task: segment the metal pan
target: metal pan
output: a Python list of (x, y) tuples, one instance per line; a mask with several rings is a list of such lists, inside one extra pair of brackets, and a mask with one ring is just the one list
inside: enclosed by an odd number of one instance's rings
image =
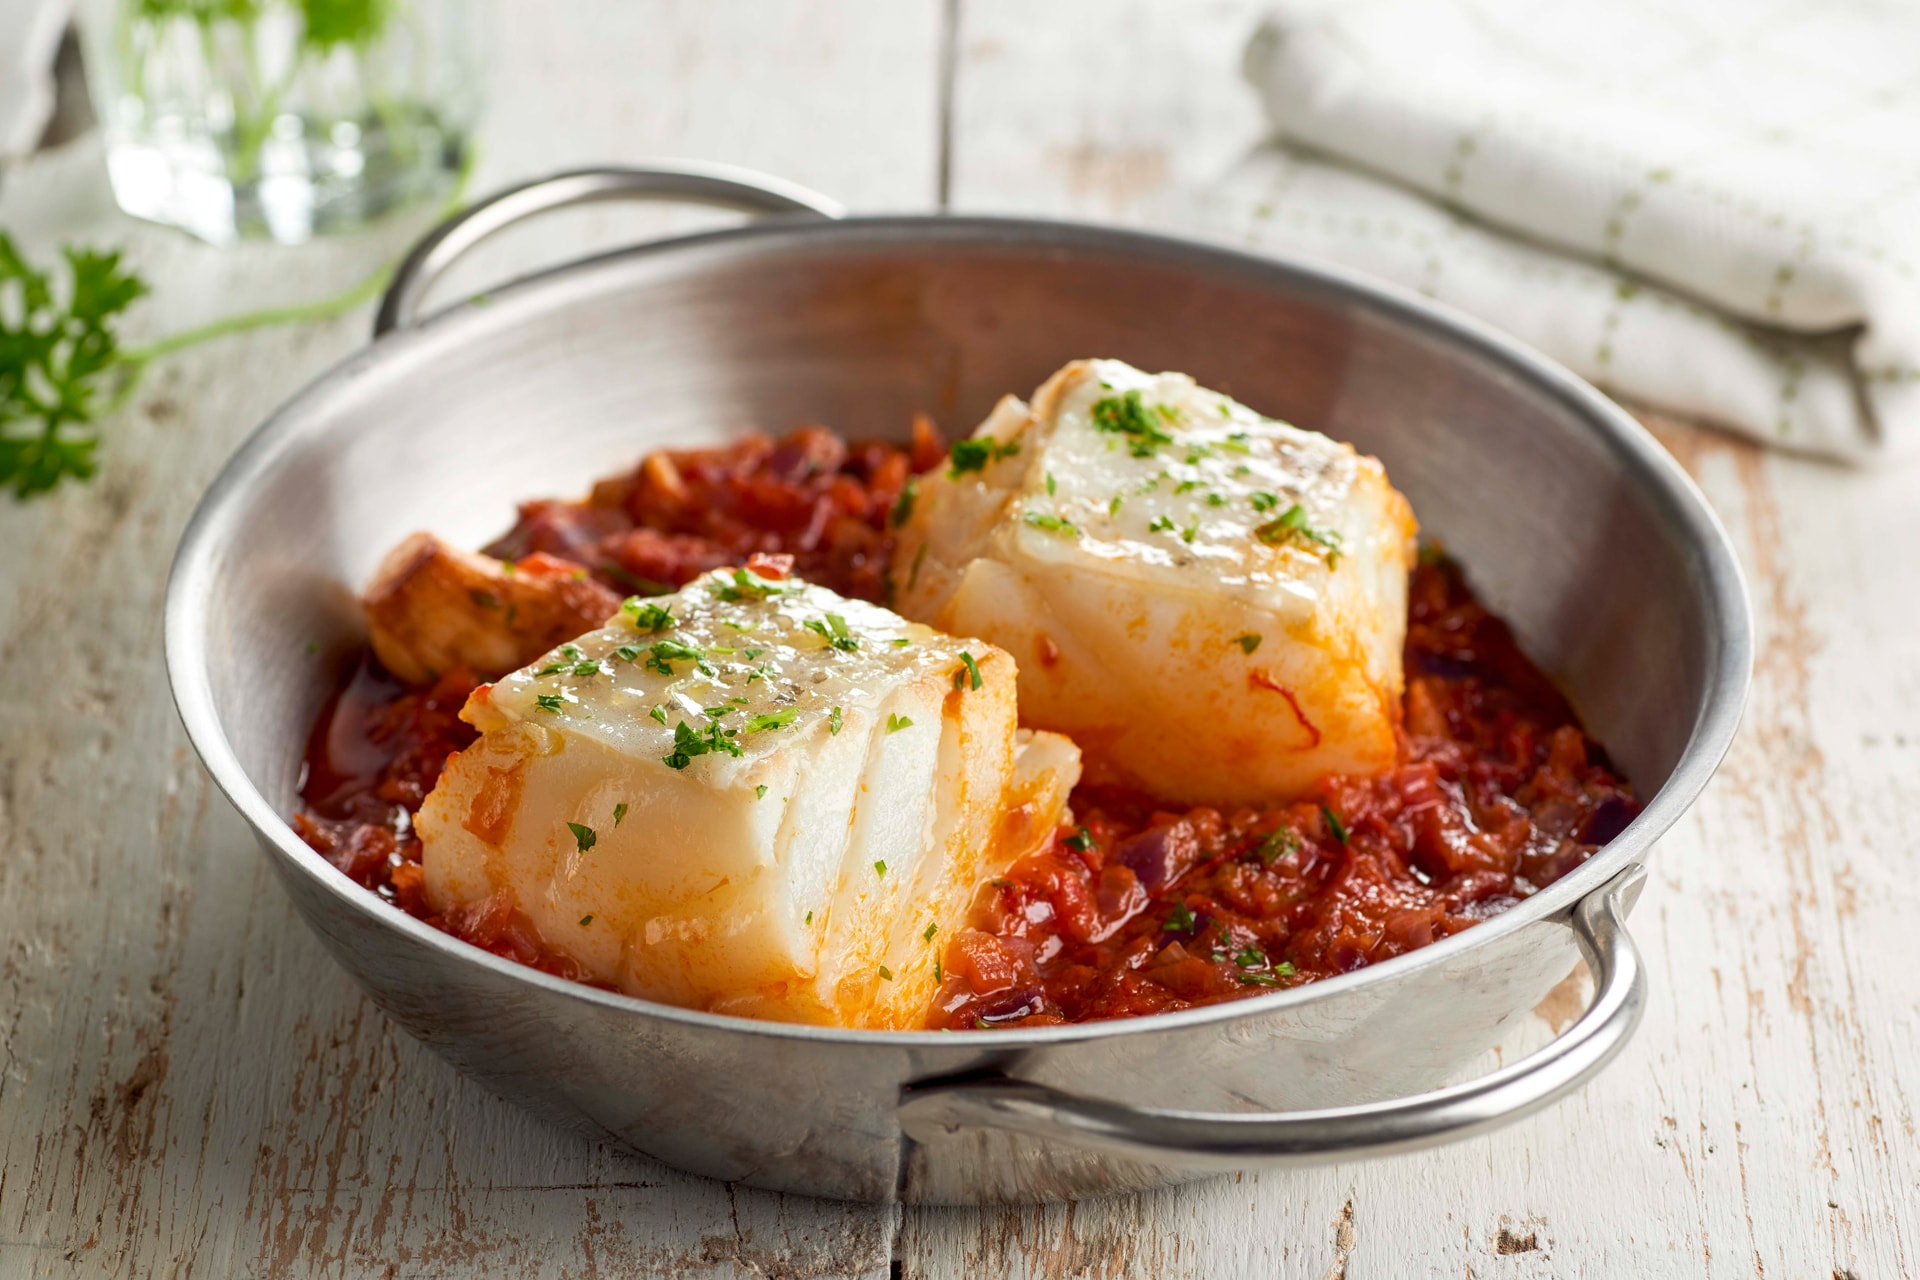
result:
[[(407, 261), (381, 308), (376, 342), (301, 392), (250, 438), (211, 487), (182, 540), (169, 589), (165, 636), (181, 717), (212, 775), (249, 822), (303, 916), (380, 1008), (464, 1072), (540, 1114), (704, 1175), (825, 1196), (934, 1202), (1070, 1197), (1167, 1183), (1213, 1169), (1354, 1157), (1450, 1140), (1513, 1120), (1573, 1089), (1620, 1051), (1641, 1015), (1646, 979), (1623, 924), (1651, 846), (1701, 791), (1734, 735), (1751, 666), (1750, 621), (1740, 573), (1719, 524), (1681, 470), (1625, 412), (1564, 370), (1481, 325), (1408, 294), (1318, 264), (1261, 258), (1172, 238), (1064, 223), (965, 217), (846, 218), (820, 196), (739, 172), (683, 166), (567, 174), (493, 197), (432, 234)], [(830, 423), (854, 436), (898, 434), (917, 409), (964, 428), (1004, 392), (1028, 390), (1065, 359), (1093, 354), (1183, 371), (1267, 412), (1351, 441), (1381, 457), (1420, 515), (1570, 697), (1648, 802), (1644, 814), (1590, 862), (1512, 910), (1431, 947), (1338, 978), (1245, 1001), (1126, 1021), (974, 1033), (876, 1033), (750, 1022), (595, 991), (492, 957), (385, 905), (328, 866), (289, 829), (307, 727), (362, 634), (352, 596), (386, 548), (417, 527), (475, 546), (499, 529), (518, 499), (574, 491), (654, 447), (717, 441), (744, 424)], [(521, 217), (586, 199), (687, 198), (774, 216), (742, 228), (643, 245), (526, 279), (422, 320), (416, 314), (435, 277), (470, 245)], [(1592, 1005), (1556, 1041), (1488, 1077), (1447, 1086), (1583, 959), (1596, 979)]]

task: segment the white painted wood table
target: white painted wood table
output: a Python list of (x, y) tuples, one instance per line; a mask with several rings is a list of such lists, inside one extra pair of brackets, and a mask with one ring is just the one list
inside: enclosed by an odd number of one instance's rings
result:
[[(290, 391), (366, 340), (365, 310), (328, 324), (255, 333), (191, 351), (160, 368), (110, 430), (99, 480), (0, 514), (0, 1276), (614, 1276), (1528, 1276), (1905, 1277), (1920, 1266), (1920, 468), (1861, 475), (1775, 456), (1685, 426), (1654, 424), (1725, 517), (1753, 583), (1761, 658), (1741, 740), (1705, 800), (1662, 845), (1634, 924), (1653, 974), (1651, 1015), (1627, 1054), (1582, 1094), (1510, 1130), (1426, 1154), (1298, 1172), (1246, 1174), (1163, 1193), (1052, 1208), (908, 1211), (817, 1202), (713, 1185), (549, 1130), (469, 1085), (382, 1019), (306, 933), (185, 743), (164, 690), (158, 618), (168, 554), (194, 500), (234, 444)], [(1258, 137), (1258, 119), (1232, 68), (1258, 4), (1231, 0), (794, 0), (780, 5), (698, 0), (499, 1), (499, 60), (479, 187), (577, 163), (682, 154), (768, 168), (868, 210), (946, 207), (1133, 221), (1222, 168)], [(96, 143), (84, 139), (15, 169), (0, 192), (0, 222), (38, 255), (68, 237), (125, 245), (156, 291), (134, 318), (141, 333), (167, 332), (243, 308), (321, 295), (368, 272), (416, 227), (303, 250), (214, 251), (118, 217), (103, 192)], [(475, 280), (688, 220), (605, 210), (563, 216), (483, 255)]]

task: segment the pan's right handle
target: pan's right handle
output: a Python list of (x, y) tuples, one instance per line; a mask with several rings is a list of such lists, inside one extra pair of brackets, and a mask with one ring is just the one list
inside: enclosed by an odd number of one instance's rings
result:
[(560, 173), (502, 191), (475, 203), (439, 224), (415, 245), (397, 269), (379, 308), (374, 328), (374, 337), (413, 326), (429, 290), (454, 262), (485, 239), (507, 227), (546, 211), (593, 202), (620, 200), (666, 201), (701, 204), (757, 215), (802, 214), (834, 219), (844, 215), (843, 206), (807, 188), (750, 170), (725, 165), (674, 161), (633, 168), (593, 168)]
[(972, 1127), (1005, 1130), (1071, 1147), (1104, 1151), (1164, 1166), (1209, 1170), (1319, 1162), (1412, 1149), (1485, 1131), (1543, 1107), (1591, 1077), (1626, 1045), (1645, 1008), (1645, 969), (1624, 925), (1625, 910), (1642, 885), (1643, 870), (1634, 865), (1577, 903), (1569, 923), (1597, 985), (1592, 1005), (1563, 1035), (1536, 1052), (1488, 1076), (1413, 1097), (1326, 1110), (1279, 1113), (1214, 1113), (1134, 1107), (1002, 1076), (939, 1081), (907, 1086), (898, 1109), (901, 1126), (909, 1136), (927, 1143)]

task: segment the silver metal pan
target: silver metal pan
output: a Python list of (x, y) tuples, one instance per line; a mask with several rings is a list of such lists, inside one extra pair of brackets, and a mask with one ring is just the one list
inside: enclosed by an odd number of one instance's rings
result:
[[(493, 197), (436, 232), (411, 256), (381, 308), (377, 341), (297, 395), (250, 438), (211, 487), (179, 546), (166, 609), (167, 658), (179, 711), (210, 772), (252, 826), (301, 914), (379, 1006), (458, 1068), (541, 1115), (714, 1178), (835, 1197), (945, 1202), (1075, 1196), (1162, 1184), (1209, 1170), (1351, 1157), (1447, 1141), (1516, 1119), (1574, 1088), (1618, 1053), (1641, 1016), (1645, 976), (1623, 925), (1650, 848), (1705, 786), (1735, 731), (1749, 675), (1752, 643), (1744, 587), (1721, 527), (1679, 468), (1627, 414), (1568, 372), (1465, 317), (1345, 272), (1134, 232), (1050, 222), (963, 217), (836, 218), (830, 202), (790, 186), (710, 167), (567, 174)], [(483, 953), (387, 906), (334, 871), (289, 828), (307, 728), (363, 632), (352, 597), (387, 547), (418, 527), (478, 546), (528, 497), (577, 491), (656, 446), (716, 442), (741, 427), (826, 422), (854, 436), (899, 434), (917, 409), (964, 430), (1003, 392), (1028, 390), (1066, 359), (1096, 354), (1184, 372), (1263, 410), (1379, 454), (1429, 532), (1458, 556), (1649, 802), (1642, 816), (1590, 862), (1512, 910), (1431, 947), (1345, 976), (1244, 1001), (1145, 1018), (1023, 1031), (878, 1033), (761, 1023), (673, 1008), (571, 984)], [(636, 196), (704, 200), (772, 216), (746, 227), (640, 246), (538, 275), (420, 320), (422, 297), (451, 259), (502, 225), (565, 203)], [(1596, 977), (1593, 1004), (1557, 1040), (1489, 1077), (1447, 1085), (1583, 959)]]

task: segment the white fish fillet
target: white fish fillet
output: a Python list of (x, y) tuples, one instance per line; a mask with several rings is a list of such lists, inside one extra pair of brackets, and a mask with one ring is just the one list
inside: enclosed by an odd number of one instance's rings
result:
[(1175, 373), (1151, 375), (1115, 360), (1068, 364), (1037, 391), (1032, 406), (1005, 398), (947, 468), (922, 479), (892, 563), (894, 599), (902, 614), (948, 631), (984, 637), (1015, 655), (1023, 722), (1072, 736), (1087, 754), (1089, 771), (1179, 803), (1259, 803), (1291, 799), (1329, 772), (1371, 774), (1392, 765), (1402, 689), (1407, 578), (1416, 552), (1416, 521), (1378, 462), (1339, 442), (1264, 417)]
[(609, 623), (474, 695), (463, 714), (484, 736), (452, 760), (418, 815), (428, 900), (442, 914), (506, 900), (592, 976), (637, 996), (748, 1016), (877, 1028), (923, 1026), (944, 941), (962, 925), (974, 888), (1052, 836), (1079, 771), (1077, 748), (1057, 735), (1017, 731), (1015, 664), (999, 648), (938, 634), (883, 609), (796, 581), (777, 583), (721, 570), (673, 595), (631, 603)]

